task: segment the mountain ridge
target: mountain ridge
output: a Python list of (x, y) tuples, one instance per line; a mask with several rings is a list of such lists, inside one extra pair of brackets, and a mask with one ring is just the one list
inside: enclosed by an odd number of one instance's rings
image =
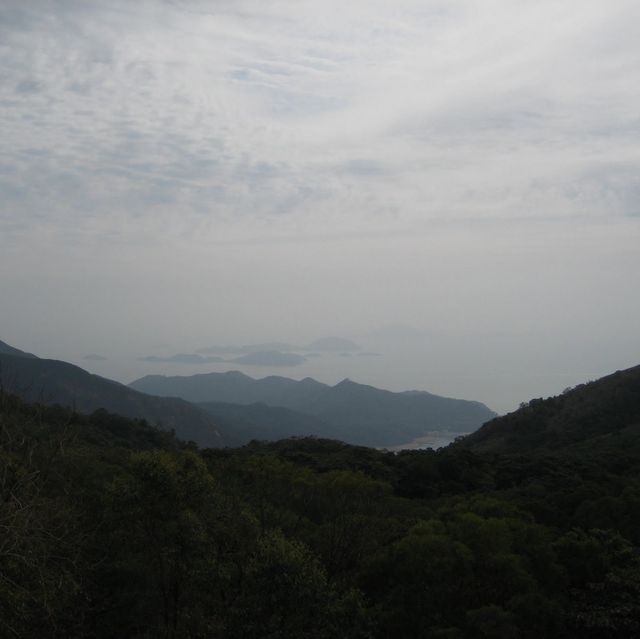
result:
[(471, 432), (496, 414), (480, 402), (443, 397), (423, 391), (393, 392), (358, 383), (345, 379), (333, 386), (309, 378), (299, 381), (277, 375), (256, 379), (235, 371), (224, 373), (205, 373), (189, 376), (169, 376), (149, 375), (134, 381), (129, 385), (139, 391), (162, 396), (176, 396), (195, 403), (218, 402), (246, 405), (260, 402), (272, 407), (282, 407), (311, 416), (330, 426), (334, 436), (347, 442), (373, 446), (397, 446), (411, 441), (432, 431)]
[(23, 351), (8, 344), (0, 339), (0, 354), (12, 355), (34, 359), (38, 359), (34, 354)]

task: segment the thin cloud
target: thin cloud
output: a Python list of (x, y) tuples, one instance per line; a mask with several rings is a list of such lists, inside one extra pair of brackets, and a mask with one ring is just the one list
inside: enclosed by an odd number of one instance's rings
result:
[[(611, 182), (611, 169), (596, 172), (617, 158), (637, 166), (638, 104), (640, 88), (628, 78), (640, 54), (628, 26), (640, 13), (635, 3), (576, 2), (513, 3), (496, 1), (485, 3), (406, 2), (393, 7), (381, 2), (340, 4), (341, 21), (334, 21), (331, 6), (248, 2), (207, 4), (185, 2), (146, 4), (112, 3), (108, 8), (63, 1), (56, 10), (13, 7), (4, 10), (2, 110), (3, 158), (18, 172), (3, 189), (13, 205), (1, 213), (4, 226), (19, 211), (27, 219), (54, 201), (48, 224), (58, 230), (84, 223), (87, 213), (107, 230), (120, 223), (113, 210), (136, 209), (129, 219), (152, 216), (154, 233), (162, 235), (170, 216), (206, 217), (210, 233), (218, 233), (240, 216), (304, 216), (306, 225), (322, 224), (320, 212), (330, 207), (360, 221), (401, 219), (409, 223), (433, 216), (530, 215), (535, 207), (571, 214), (578, 208), (574, 197), (549, 183), (594, 181), (588, 208), (594, 215), (628, 214), (628, 206), (613, 202), (602, 185)], [(635, 178), (626, 169), (615, 177), (622, 191), (634, 192)]]
[[(422, 329), (499, 330), (505, 322), (525, 337), (542, 325), (541, 334), (567, 336), (576, 326), (616, 337), (615, 351), (633, 357), (637, 289), (640, 176), (639, 3), (634, 0), (400, 0), (297, 2), (290, 0), (192, 0), (92, 3), (64, 0), (55, 3), (32, 1), (0, 4), (0, 283), (3, 293), (3, 326), (13, 327), (19, 344), (40, 333), (71, 351), (76, 359), (95, 349), (110, 355), (101, 372), (116, 363), (107, 346), (121, 341), (123, 352), (151, 352), (158, 340), (185, 349), (175, 332), (205, 341), (305, 341), (310, 333), (358, 334), (396, 320)], [(425, 367), (430, 358), (420, 356), (414, 379), (440, 379)], [(448, 352), (439, 364), (468, 368), (464, 355)], [(477, 370), (484, 371), (488, 353), (477, 351)], [(389, 367), (370, 380), (382, 386)], [(446, 394), (464, 396), (457, 388), (442, 388)], [(366, 361), (374, 377), (377, 358)], [(596, 352), (594, 361), (611, 363)]]

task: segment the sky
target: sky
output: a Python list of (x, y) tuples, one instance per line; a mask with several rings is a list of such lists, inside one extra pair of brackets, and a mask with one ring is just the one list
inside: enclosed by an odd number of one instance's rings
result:
[(205, 368), (138, 361), (139, 356), (191, 353), (206, 346), (280, 341), (304, 344), (325, 335), (350, 338), (378, 357), (322, 356), (292, 369), (241, 368), (256, 377), (274, 373), (335, 383), (345, 377), (393, 390), (416, 389), (482, 401), (498, 412), (640, 362), (640, 41), (638, 0), (396, 0), (309, 1), (257, 0), (72, 1), (5, 0), (0, 6), (0, 339), (20, 348), (77, 364), (126, 383), (145, 373), (187, 374), (229, 368), (224, 363)]

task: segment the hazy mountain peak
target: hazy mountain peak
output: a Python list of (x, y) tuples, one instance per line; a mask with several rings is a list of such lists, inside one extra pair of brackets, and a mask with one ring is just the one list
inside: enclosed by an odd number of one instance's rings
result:
[(108, 358), (102, 355), (94, 353), (90, 353), (83, 356), (83, 360), (90, 361), (99, 362), (106, 361), (109, 359)]
[[(296, 412), (296, 418), (289, 412), (286, 417), (292, 434), (311, 434), (327, 436), (365, 445), (399, 445), (424, 435), (428, 431), (471, 432), (496, 414), (480, 403), (435, 396), (427, 393), (413, 395), (393, 392), (358, 383), (346, 378), (332, 387), (308, 377), (301, 381), (279, 376), (269, 376), (261, 379), (220, 373), (213, 373), (205, 376), (176, 377), (161, 379), (146, 377), (132, 382), (131, 387), (147, 393), (163, 396), (176, 396), (192, 402), (207, 403), (213, 415), (219, 409), (229, 417), (232, 413), (242, 420), (250, 420), (255, 427), (259, 422), (265, 425), (264, 437), (268, 438), (270, 432), (283, 432), (280, 427), (278, 413), (271, 410), (250, 417), (245, 409), (213, 407), (214, 403), (249, 405), (261, 403), (273, 408), (280, 407)], [(295, 419), (300, 419), (299, 431), (295, 430)]]
[[(228, 378), (245, 379), (252, 380), (253, 378), (239, 371), (235, 370), (231, 370), (221, 374), (225, 375)], [(211, 375), (218, 375), (218, 373), (211, 373)]]

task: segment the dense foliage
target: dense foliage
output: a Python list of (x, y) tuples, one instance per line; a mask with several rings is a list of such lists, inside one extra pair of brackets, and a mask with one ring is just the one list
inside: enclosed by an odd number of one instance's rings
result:
[(323, 638), (524, 638), (533, 637), (630, 638), (640, 636), (640, 437), (637, 429), (628, 428), (603, 444), (599, 438), (561, 448), (543, 446), (530, 453), (477, 453), (463, 446), (395, 454), (325, 440), (291, 439), (269, 444), (254, 443), (239, 449), (199, 450), (145, 424), (99, 411), (86, 417), (65, 409), (27, 404), (0, 393), (0, 637), (136, 637)]
[(633, 440), (637, 433), (637, 429), (640, 425), (640, 365), (626, 370), (619, 371), (598, 380), (567, 389), (559, 396), (545, 399), (540, 398), (521, 404), (520, 410), (491, 421), (467, 438), (464, 445), (478, 451), (529, 451), (540, 448), (563, 448), (585, 442), (594, 447), (593, 439), (600, 437), (598, 444), (623, 450), (621, 439), (629, 429)]

